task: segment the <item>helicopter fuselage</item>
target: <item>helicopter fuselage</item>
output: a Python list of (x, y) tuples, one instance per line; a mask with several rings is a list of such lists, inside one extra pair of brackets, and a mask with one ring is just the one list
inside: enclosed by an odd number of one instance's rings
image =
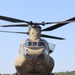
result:
[(37, 26), (34, 26), (30, 28), (29, 31), (29, 38), (22, 42), (22, 43), (19, 50), (20, 55), (18, 57), (15, 61), (15, 67), (17, 71), (17, 73), (20, 73), (22, 75), (48, 75), (50, 72), (51, 74), (54, 66), (54, 61), (52, 57), (50, 56), (49, 56), (51, 49), (50, 49), (47, 41), (43, 39), (42, 40), (40, 36), (41, 34), (41, 27)]
[[(46, 46), (46, 42), (44, 40), (44, 42), (42, 41), (34, 42), (27, 41), (30, 39), (28, 39), (24, 42), (23, 40), (23, 44), (22, 42), (20, 49), (19, 50), (20, 55), (18, 57), (15, 62), (15, 66), (18, 72), (22, 74), (23, 75), (30, 75), (35, 73), (37, 75), (48, 75), (48, 73), (51, 73), (53, 69), (54, 65), (54, 61), (52, 57), (50, 56), (49, 55), (49, 51), (47, 47)], [(45, 46), (43, 43), (44, 43), (45, 42)]]

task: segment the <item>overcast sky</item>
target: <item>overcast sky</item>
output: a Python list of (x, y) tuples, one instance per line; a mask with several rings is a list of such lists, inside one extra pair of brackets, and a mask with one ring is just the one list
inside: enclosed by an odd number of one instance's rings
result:
[[(47, 21), (45, 22), (50, 21), (48, 22), (57, 21), (61, 21), (66, 20), (70, 18), (75, 17), (75, 0), (0, 0), (0, 15), (5, 16), (21, 19), (29, 21), (38, 22)], [(55, 66), (53, 72), (58, 72), (62, 71), (62, 72), (66, 71), (70, 71), (75, 70), (75, 23), (72, 23), (68, 24), (62, 27), (57, 29), (50, 32), (44, 32), (42, 33), (52, 35), (65, 38), (67, 39), (63, 41), (50, 39), (44, 38), (50, 43), (54, 43), (56, 46), (54, 52), (50, 55), (54, 58), (55, 62)], [(0, 73), (15, 73), (16, 71), (14, 65), (14, 61), (19, 54), (18, 55), (18, 50), (20, 45), (22, 41), (23, 40), (27, 38), (29, 36), (25, 35), (17, 34), (4, 33), (0, 33)], [(29, 29), (27, 28), (0, 28), (0, 30), (4, 30), (17, 31), (26, 31)], [(0, 20), (0, 25), (7, 24), (11, 24), (13, 23), (7, 22)], [(44, 28), (49, 26), (51, 25), (47, 25), (42, 28)]]

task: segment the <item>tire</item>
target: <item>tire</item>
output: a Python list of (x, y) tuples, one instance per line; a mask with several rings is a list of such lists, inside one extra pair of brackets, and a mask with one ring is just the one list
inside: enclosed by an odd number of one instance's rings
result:
[(49, 74), (52, 75), (54, 75), (54, 73)]
[(54, 73), (48, 73), (48, 75), (54, 75)]

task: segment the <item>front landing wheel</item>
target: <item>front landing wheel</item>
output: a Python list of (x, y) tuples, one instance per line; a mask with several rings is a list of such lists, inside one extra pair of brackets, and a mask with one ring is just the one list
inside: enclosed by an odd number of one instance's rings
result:
[(15, 75), (22, 75), (19, 73), (15, 73)]
[(48, 75), (54, 75), (54, 73), (48, 73)]

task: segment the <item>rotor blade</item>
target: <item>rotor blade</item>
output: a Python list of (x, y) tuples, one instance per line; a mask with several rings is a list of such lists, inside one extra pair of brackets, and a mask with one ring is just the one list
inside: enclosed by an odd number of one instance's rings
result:
[(28, 27), (28, 24), (11, 24), (9, 25), (1, 25), (0, 27)]
[(62, 22), (58, 22), (58, 23), (54, 25), (44, 29), (41, 31), (50, 31), (56, 29), (69, 23), (74, 22), (75, 22), (75, 17), (72, 18)]
[(24, 34), (28, 34), (28, 32), (20, 32), (8, 31), (4, 31), (0, 30), (0, 32), (9, 33), (15, 33)]
[(63, 21), (55, 22), (44, 22), (44, 21), (41, 23), (37, 23), (40, 25), (41, 24), (42, 25), (48, 24), (52, 24), (56, 23), (54, 24), (61, 23), (68, 23), (75, 22), (75, 20), (70, 20), (72, 21), (65, 20), (67, 21)]
[(0, 16), (0, 19), (3, 20), (11, 22), (23, 22), (28, 23), (30, 22), (18, 19), (8, 17), (4, 16)]
[(61, 40), (62, 40), (66, 39), (64, 38), (53, 36), (42, 34), (41, 33), (41, 37), (49, 38)]

